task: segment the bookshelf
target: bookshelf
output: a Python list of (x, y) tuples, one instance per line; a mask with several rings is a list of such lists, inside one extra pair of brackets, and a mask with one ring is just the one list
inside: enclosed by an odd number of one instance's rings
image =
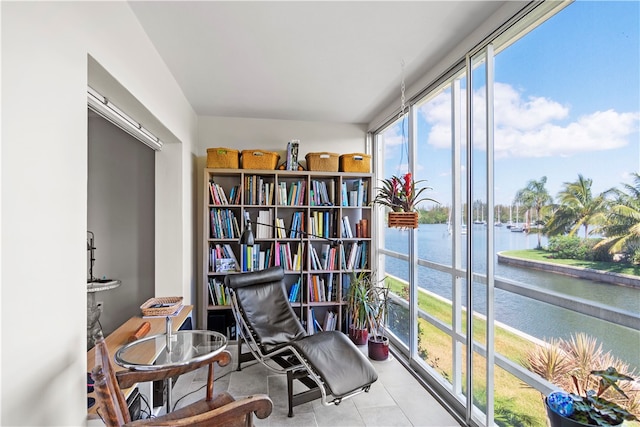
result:
[[(371, 174), (304, 171), (221, 169), (204, 168), (203, 189), (202, 280), (198, 287), (197, 314), (197, 326), (203, 329), (220, 328), (222, 318), (233, 323), (223, 283), (225, 275), (277, 265), (284, 265), (286, 285), (292, 307), (309, 333), (315, 333), (317, 327), (344, 331), (345, 315), (343, 296), (346, 292), (351, 272), (370, 271), (372, 210), (368, 204), (371, 200), (373, 179)], [(250, 216), (255, 243), (251, 250), (239, 244), (246, 212)]]

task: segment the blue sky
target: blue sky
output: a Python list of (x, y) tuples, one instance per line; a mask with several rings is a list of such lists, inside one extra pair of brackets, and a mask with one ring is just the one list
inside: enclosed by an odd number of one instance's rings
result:
[[(594, 192), (600, 192), (624, 182), (630, 182), (629, 174), (640, 170), (640, 1), (577, 1), (497, 55), (495, 61), (495, 194), (497, 203), (509, 204), (518, 189), (525, 187), (529, 180), (548, 176), (547, 188), (552, 196), (556, 195), (564, 182), (575, 181), (579, 174), (592, 179)], [(443, 93), (420, 108), (418, 116), (418, 140), (419, 154), (417, 178), (427, 179), (434, 190), (429, 194), (444, 204), (450, 204), (450, 165), (449, 94)], [(385, 137), (388, 147), (385, 163), (386, 176), (406, 169), (406, 155), (400, 160), (398, 145), (398, 128), (389, 130)], [(474, 83), (474, 99), (483, 99), (481, 84)]]

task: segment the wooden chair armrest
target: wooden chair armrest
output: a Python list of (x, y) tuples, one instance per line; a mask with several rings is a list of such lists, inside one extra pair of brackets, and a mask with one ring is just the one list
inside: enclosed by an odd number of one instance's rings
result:
[(263, 419), (267, 417), (271, 414), (273, 408), (273, 404), (270, 398), (265, 394), (251, 396), (235, 401), (228, 393), (223, 393), (215, 398), (223, 402), (229, 402), (205, 412), (184, 417), (180, 413), (176, 412), (149, 420), (140, 420), (125, 424), (130, 427), (149, 425), (158, 426), (207, 426), (218, 425), (227, 427), (240, 426), (252, 426), (252, 415), (255, 414), (258, 418)]
[[(195, 363), (189, 363), (188, 365), (171, 368), (161, 368), (150, 371), (143, 371), (125, 370), (116, 372), (116, 376), (118, 383), (121, 388), (128, 388), (139, 382), (144, 382), (162, 380), (186, 373), (207, 365), (211, 365), (216, 361), (220, 367), (228, 365), (231, 361), (231, 355), (227, 349), (216, 355), (202, 361)], [(212, 367), (209, 372), (212, 374)]]

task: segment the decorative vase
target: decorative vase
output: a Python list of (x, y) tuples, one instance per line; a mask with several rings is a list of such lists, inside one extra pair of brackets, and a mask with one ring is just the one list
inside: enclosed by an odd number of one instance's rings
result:
[(412, 228), (414, 229), (418, 227), (418, 212), (388, 212), (388, 226), (398, 228)]
[(368, 333), (367, 329), (357, 329), (350, 325), (349, 330), (349, 337), (357, 346), (361, 346), (367, 343)]
[(389, 339), (383, 336), (379, 336), (371, 335), (368, 340), (368, 356), (373, 360), (380, 361), (387, 360), (389, 353)]

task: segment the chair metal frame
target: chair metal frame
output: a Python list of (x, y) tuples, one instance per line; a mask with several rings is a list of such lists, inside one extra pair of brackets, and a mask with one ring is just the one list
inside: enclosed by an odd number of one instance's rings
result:
[[(239, 303), (234, 289), (229, 287), (232, 311), (236, 321), (238, 338), (238, 355), (237, 370), (241, 371), (241, 363), (255, 359), (271, 371), (280, 374), (286, 374), (287, 378), (288, 398), (288, 416), (293, 417), (293, 407), (319, 398), (324, 406), (338, 405), (344, 400), (370, 390), (371, 383), (344, 395), (336, 397), (327, 392), (328, 386), (319, 373), (313, 368), (312, 364), (295, 346), (296, 340), (277, 345), (272, 349), (267, 350), (254, 330), (247, 320), (243, 310)], [(293, 394), (293, 383), (294, 379), (301, 382), (309, 389), (298, 393)], [(249, 349), (249, 353), (242, 353), (242, 345), (243, 341)], [(338, 331), (326, 331), (318, 334), (329, 333), (343, 333)]]

